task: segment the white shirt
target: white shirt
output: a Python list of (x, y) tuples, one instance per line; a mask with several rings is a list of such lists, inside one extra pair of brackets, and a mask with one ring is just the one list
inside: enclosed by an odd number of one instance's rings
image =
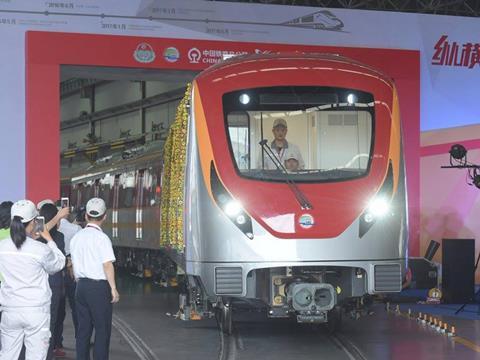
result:
[(64, 234), (65, 247), (65, 251), (66, 255), (70, 255), (70, 242), (73, 237), (76, 233), (82, 229), (80, 225), (71, 223), (67, 220), (62, 218), (59, 225), (58, 230), (59, 231)]
[(99, 226), (89, 223), (86, 227), (75, 234), (70, 243), (70, 252), (74, 270), (75, 278), (87, 278), (97, 280), (106, 280), (106, 276), (104, 271), (103, 264), (107, 262), (115, 262), (115, 258), (111, 241), (108, 236), (104, 233)]
[[(304, 169), (305, 165), (304, 161), (298, 146), (290, 142), (285, 141), (285, 146), (280, 149), (275, 146), (275, 142), (273, 142), (269, 145), (272, 151), (283, 166), (285, 166), (285, 163), (288, 159), (295, 158), (299, 163), (298, 169)], [(276, 170), (277, 168), (273, 161), (271, 159), (266, 152), (266, 150), (261, 149), (260, 151), (264, 158), (264, 169), (271, 170)], [(260, 156), (258, 168), (262, 168), (261, 156)]]
[(17, 249), (10, 237), (0, 242), (0, 272), (3, 277), (0, 290), (0, 303), (3, 310), (32, 311), (50, 312), (51, 295), (52, 295), (48, 280), (48, 275), (56, 273), (62, 270), (65, 265), (65, 257), (53, 241), (49, 241), (45, 244), (27, 237), (20, 249)]

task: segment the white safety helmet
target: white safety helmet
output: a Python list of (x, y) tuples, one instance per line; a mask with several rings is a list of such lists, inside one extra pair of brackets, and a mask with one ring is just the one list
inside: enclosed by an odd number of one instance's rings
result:
[(103, 199), (99, 198), (92, 198), (87, 202), (86, 207), (86, 214), (92, 217), (99, 217), (105, 214), (106, 210), (106, 205)]
[(43, 206), (43, 205), (48, 204), (55, 204), (53, 200), (49, 199), (45, 199), (41, 201), (37, 204), (37, 210), (39, 210), (40, 211)]
[(34, 203), (32, 201), (28, 200), (21, 200), (14, 203), (11, 209), (11, 215), (12, 221), (15, 216), (16, 216), (20, 217), (22, 223), (27, 223), (34, 219), (38, 214), (37, 210)]

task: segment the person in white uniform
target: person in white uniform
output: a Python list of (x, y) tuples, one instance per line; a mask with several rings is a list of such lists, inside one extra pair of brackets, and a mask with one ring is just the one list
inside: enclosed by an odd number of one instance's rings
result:
[[(0, 271), (4, 277), (0, 291), (0, 303), (3, 311), (0, 326), (2, 348), (0, 352), (0, 360), (7, 360), (18, 359), (23, 343), (26, 348), (26, 360), (42, 360), (46, 358), (50, 336), (50, 313), (51, 291), (48, 280), (48, 275), (60, 271), (65, 265), (65, 257), (57, 247), (48, 231), (47, 226), (38, 234), (33, 234), (35, 225), (35, 219), (38, 214), (33, 202), (26, 200), (21, 200), (12, 205), (11, 212), (10, 237), (0, 243)], [(44, 244), (32, 238), (39, 235), (48, 242)]]
[[(298, 166), (296, 170), (304, 169), (305, 165), (303, 158), (298, 146), (286, 140), (286, 136), (288, 132), (287, 121), (281, 118), (279, 118), (274, 121), (272, 131), (274, 138), (270, 145), (270, 147), (278, 161), (284, 166), (287, 166), (286, 161), (292, 158), (298, 160)], [(277, 167), (265, 150), (261, 148), (261, 153), (263, 156), (263, 162), (261, 155), (259, 161), (259, 168), (270, 170), (276, 170)]]
[(78, 328), (76, 338), (76, 360), (85, 360), (90, 359), (90, 339), (94, 328), (95, 334), (93, 353), (94, 359), (108, 360), (112, 320), (112, 304), (119, 301), (119, 294), (116, 288), (115, 275), (113, 264), (115, 258), (111, 241), (107, 235), (102, 231), (101, 227), (107, 216), (105, 202), (99, 198), (91, 198), (86, 205), (86, 215), (87, 225), (72, 238), (70, 245), (70, 250), (74, 273), (77, 280), (76, 296), (75, 298), (78, 322)]

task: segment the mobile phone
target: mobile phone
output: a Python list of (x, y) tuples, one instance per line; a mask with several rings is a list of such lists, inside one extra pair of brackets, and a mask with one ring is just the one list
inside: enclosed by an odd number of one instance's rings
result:
[(39, 233), (44, 231), (45, 223), (45, 218), (42, 216), (37, 216), (35, 220), (35, 227), (34, 231), (35, 233)]
[(69, 198), (67, 197), (62, 197), (61, 200), (61, 208), (68, 208), (69, 206)]

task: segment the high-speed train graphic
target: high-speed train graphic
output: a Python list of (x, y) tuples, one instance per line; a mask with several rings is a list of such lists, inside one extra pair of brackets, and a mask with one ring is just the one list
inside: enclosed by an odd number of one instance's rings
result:
[(322, 10), (310, 14), (299, 17), (293, 19), (283, 23), (282, 25), (307, 28), (313, 29), (334, 30), (341, 30), (344, 26), (343, 22), (331, 12), (327, 10)]
[[(126, 249), (140, 248), (161, 249), (170, 255), (185, 272), (188, 290), (187, 307), (200, 315), (212, 305), (219, 311), (225, 331), (231, 331), (232, 303), (239, 301), (266, 307), (269, 317), (293, 317), (299, 322), (336, 322), (343, 307), (368, 295), (400, 291), (406, 264), (407, 238), (407, 208), (399, 104), (395, 86), (391, 79), (377, 70), (347, 58), (325, 54), (264, 54), (232, 58), (200, 73), (188, 89), (164, 147), (112, 164), (98, 166), (73, 179), (72, 202), (78, 202), (82, 192), (103, 197), (112, 210), (107, 230), (115, 246)], [(273, 124), (287, 125), (284, 157), (273, 144)], [(303, 158), (292, 168), (287, 161), (299, 154)]]

